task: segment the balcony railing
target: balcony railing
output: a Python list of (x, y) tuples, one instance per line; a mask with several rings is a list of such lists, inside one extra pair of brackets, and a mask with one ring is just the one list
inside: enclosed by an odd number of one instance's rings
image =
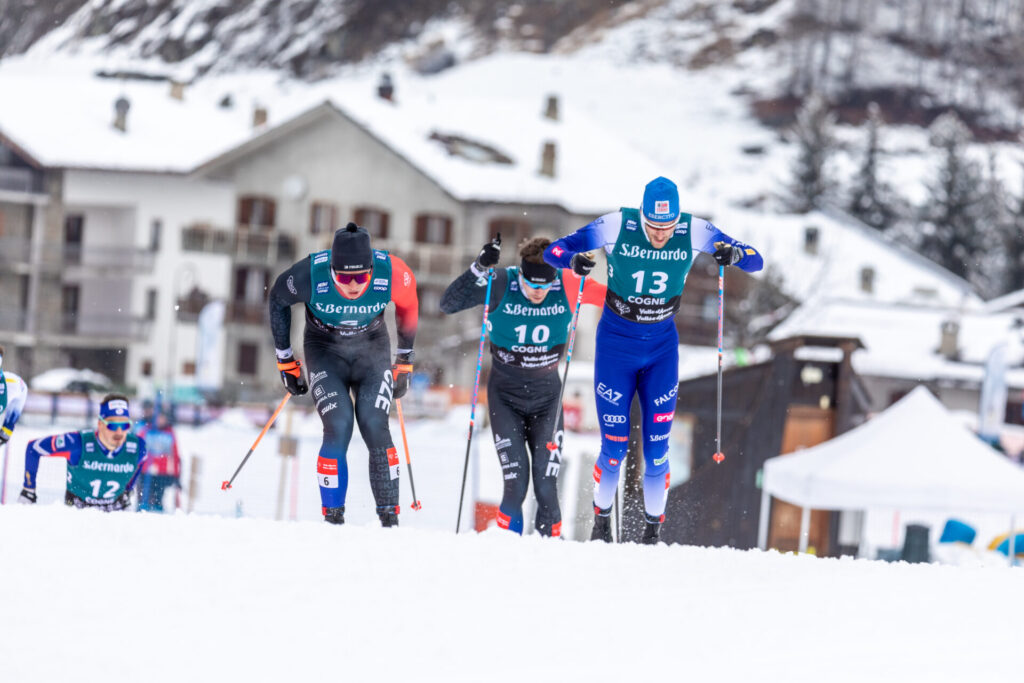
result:
[(154, 262), (154, 252), (141, 248), (117, 246), (88, 246), (61, 244), (43, 244), (40, 253), (38, 262), (33, 261), (31, 240), (21, 237), (0, 237), (0, 263), (22, 263), (63, 270), (69, 267), (77, 267), (89, 271), (116, 269), (120, 271), (143, 272), (151, 270)]
[(280, 263), (296, 260), (296, 243), (294, 238), (275, 230), (253, 232), (245, 228), (234, 230), (215, 228), (199, 225), (184, 228), (182, 235), (182, 250), (227, 255), (238, 261), (265, 263)]
[(267, 324), (269, 320), (269, 308), (267, 302), (232, 301), (228, 303), (226, 315), (226, 321), (234, 323), (262, 325)]
[(25, 238), (15, 237), (0, 237), (0, 263), (10, 264), (19, 263), (29, 263), (31, 256), (31, 245), (29, 240)]
[(41, 334), (70, 335), (92, 339), (102, 338), (130, 340), (134, 341), (147, 339), (153, 322), (144, 318), (126, 315), (108, 314), (82, 314), (66, 313), (54, 316), (40, 316), (38, 330)]
[(14, 167), (0, 166), (0, 190), (16, 192), (29, 193), (38, 192), (39, 188), (32, 171), (28, 169)]

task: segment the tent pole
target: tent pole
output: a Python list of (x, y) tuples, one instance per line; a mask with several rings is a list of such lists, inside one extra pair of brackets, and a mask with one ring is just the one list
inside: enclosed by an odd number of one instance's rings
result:
[(1011, 515), (1010, 534), (1008, 540), (1008, 554), (1010, 566), (1013, 567), (1015, 563), (1016, 549), (1015, 545), (1016, 535), (1016, 526), (1015, 515)]
[(807, 553), (809, 536), (810, 516), (811, 511), (809, 507), (802, 507), (801, 510), (800, 535), (799, 540), (799, 553)]
[(766, 550), (767, 546), (767, 541), (769, 521), (771, 495), (762, 486), (760, 513), (758, 525), (758, 546), (760, 550)]

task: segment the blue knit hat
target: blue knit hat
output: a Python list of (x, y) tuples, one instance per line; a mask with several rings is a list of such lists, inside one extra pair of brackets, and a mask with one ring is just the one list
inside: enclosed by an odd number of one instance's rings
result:
[(680, 216), (679, 199), (677, 186), (672, 181), (662, 177), (658, 177), (647, 184), (644, 191), (642, 207), (642, 215), (646, 220), (657, 223), (670, 223), (678, 220)]
[(129, 417), (129, 406), (127, 401), (121, 398), (111, 398), (100, 404), (100, 418), (105, 419), (116, 417)]

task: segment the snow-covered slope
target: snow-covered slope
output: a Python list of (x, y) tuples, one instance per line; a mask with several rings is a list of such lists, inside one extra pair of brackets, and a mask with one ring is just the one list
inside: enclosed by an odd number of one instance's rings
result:
[(477, 536), (415, 530), (180, 516), (105, 514), (40, 505), (0, 507), (0, 543), (5, 560), (0, 579), (0, 679), (10, 682), (79, 680), (204, 681), (617, 681), (672, 680), (758, 681), (1017, 681), (1020, 674), (1015, 610), (1024, 602), (1020, 569), (974, 569), (832, 560), (690, 547), (607, 546), (515, 537), (496, 531)]

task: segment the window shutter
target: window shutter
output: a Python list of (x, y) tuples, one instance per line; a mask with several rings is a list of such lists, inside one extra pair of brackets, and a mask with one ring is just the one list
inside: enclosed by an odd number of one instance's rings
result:
[(451, 218), (444, 218), (444, 228), (445, 226), (444, 235), (444, 244), (449, 245), (452, 243), (452, 229), (453, 227)]
[(421, 214), (416, 216), (415, 223), (415, 241), (421, 243), (426, 242), (427, 234), (427, 223), (428, 219), (426, 215)]

